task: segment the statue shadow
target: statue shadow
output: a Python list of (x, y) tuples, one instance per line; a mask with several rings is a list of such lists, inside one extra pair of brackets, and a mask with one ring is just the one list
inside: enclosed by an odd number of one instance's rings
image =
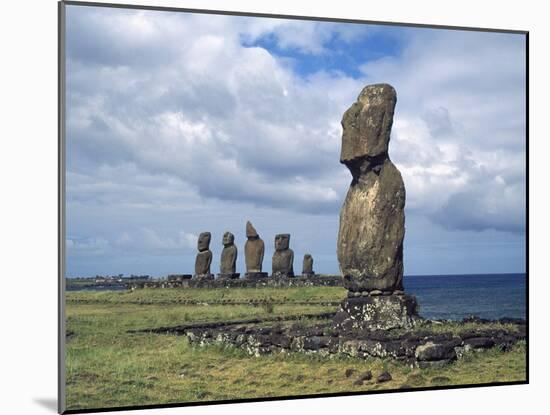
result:
[(57, 408), (58, 410), (57, 403), (57, 399), (53, 398), (36, 398), (35, 397), (34, 402), (47, 409), (55, 413), (57, 413)]

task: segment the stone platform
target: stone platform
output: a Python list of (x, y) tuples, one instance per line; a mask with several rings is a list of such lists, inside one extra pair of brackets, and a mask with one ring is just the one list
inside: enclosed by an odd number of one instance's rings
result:
[[(333, 327), (331, 322), (335, 313), (325, 313), (317, 315), (299, 316), (300, 323), (293, 322), (297, 318), (272, 318), (184, 325), (173, 327), (164, 327), (142, 331), (160, 334), (185, 335), (191, 343), (200, 346), (212, 344), (221, 344), (230, 345), (244, 350), (251, 355), (256, 356), (273, 353), (288, 353), (295, 352), (325, 356), (334, 355), (345, 355), (360, 358), (392, 358), (421, 368), (445, 365), (453, 362), (470, 352), (497, 347), (505, 351), (510, 349), (515, 343), (526, 338), (526, 326), (524, 320), (503, 319), (498, 321), (476, 320), (477, 327), (472, 328), (471, 320), (453, 323), (424, 320), (419, 319), (414, 329), (370, 330), (341, 331)], [(442, 330), (444, 324), (452, 325), (448, 331)], [(304, 327), (303, 317), (307, 317), (310, 323)], [(495, 327), (494, 323), (502, 323)]]
[(219, 273), (221, 274), (217, 274), (218, 279), (238, 279), (240, 275), (240, 273)]
[(409, 329), (413, 327), (416, 321), (419, 319), (417, 302), (414, 296), (404, 294), (380, 295), (369, 295), (366, 291), (364, 296), (343, 299), (340, 309), (337, 313), (333, 321), (333, 327), (339, 331), (347, 332), (351, 332), (359, 330), (385, 330), (399, 328)]
[(310, 277), (276, 277), (268, 276), (266, 272), (264, 276), (260, 276), (240, 278), (192, 279), (168, 280), (164, 280), (134, 283), (128, 284), (128, 288), (132, 289), (153, 288), (249, 288), (272, 287), (294, 287), (325, 286), (338, 287), (342, 286), (342, 278), (336, 275), (326, 276), (317, 275)]
[(255, 280), (269, 277), (269, 274), (266, 272), (249, 272), (245, 273), (245, 278), (251, 280)]

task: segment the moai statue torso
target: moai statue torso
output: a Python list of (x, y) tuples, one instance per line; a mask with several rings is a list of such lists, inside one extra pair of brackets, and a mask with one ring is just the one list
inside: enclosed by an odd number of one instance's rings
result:
[(246, 269), (248, 274), (257, 274), (262, 272), (262, 266), (264, 255), (264, 243), (251, 223), (247, 221), (246, 228), (246, 232), (247, 240), (245, 244), (245, 257)]
[(234, 235), (230, 232), (225, 232), (223, 236), (223, 243), (224, 247), (221, 254), (220, 265), (220, 272), (219, 276), (222, 278), (236, 278), (240, 275), (236, 273), (236, 262), (238, 253), (237, 248), (234, 243)]
[(275, 238), (275, 251), (272, 260), (272, 275), (277, 277), (281, 276), (290, 277), (294, 277), (293, 267), (294, 253), (289, 247), (290, 234), (278, 234)]
[(303, 264), (302, 275), (305, 276), (312, 276), (314, 275), (313, 266), (313, 259), (311, 255), (309, 254), (305, 254), (303, 260)]
[(213, 277), (210, 271), (210, 267), (212, 259), (212, 253), (209, 249), (210, 239), (211, 241), (211, 236), (210, 232), (204, 232), (199, 235), (197, 245), (198, 253), (196, 257), (195, 266), (195, 278), (211, 278)]
[(340, 162), (347, 166), (353, 178), (340, 214), (337, 254), (345, 285), (350, 291), (357, 292), (376, 290), (390, 292), (403, 289), (402, 283), (403, 271), (403, 256), (405, 189), (401, 174), (388, 156), (388, 147), (396, 99), (395, 89), (387, 84), (377, 84), (365, 87), (358, 97), (356, 102), (345, 112), (342, 121), (343, 132)]

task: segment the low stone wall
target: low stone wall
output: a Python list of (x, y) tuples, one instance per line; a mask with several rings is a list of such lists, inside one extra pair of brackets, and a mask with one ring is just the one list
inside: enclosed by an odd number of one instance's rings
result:
[(342, 286), (343, 282), (341, 276), (331, 275), (329, 276), (318, 276), (304, 277), (302, 276), (289, 278), (287, 277), (272, 277), (248, 279), (244, 278), (232, 279), (185, 279), (173, 281), (166, 280), (146, 282), (144, 283), (128, 284), (130, 289), (151, 288), (232, 288), (232, 287), (239, 288), (282, 287), (295, 287), (318, 286)]
[[(497, 346), (505, 350), (526, 337), (525, 321), (503, 321), (513, 328), (509, 330), (489, 328), (466, 331), (459, 334), (450, 333), (438, 333), (430, 330), (430, 326), (438, 322), (423, 321), (423, 328), (407, 331), (377, 330), (360, 330), (352, 333), (336, 331), (331, 323), (315, 324), (305, 328), (299, 323), (286, 328), (280, 323), (276, 323), (269, 327), (260, 327), (256, 324), (266, 321), (255, 320), (239, 322), (181, 326), (174, 328), (162, 328), (153, 331), (160, 333), (166, 333), (186, 335), (191, 342), (200, 346), (219, 343), (241, 348), (251, 355), (258, 356), (263, 354), (293, 352), (309, 353), (322, 355), (341, 354), (362, 358), (376, 357), (381, 358), (389, 357), (421, 367), (439, 366), (451, 363), (471, 351), (486, 349)], [(322, 318), (331, 318), (328, 314)]]

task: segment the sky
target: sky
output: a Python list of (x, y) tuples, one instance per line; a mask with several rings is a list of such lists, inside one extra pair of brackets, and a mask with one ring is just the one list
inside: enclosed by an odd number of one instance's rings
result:
[(338, 273), (336, 245), (340, 209), (352, 177), (339, 160), (342, 116), (365, 85), (383, 82), (393, 84), (398, 96), (388, 155), (402, 173), (407, 193), (404, 253), (405, 275), (525, 272), (526, 176), (525, 40), (524, 35), (468, 31), (135, 10), (68, 5), (66, 29), (67, 118), (66, 123), (66, 219), (67, 273), (69, 277), (119, 274), (162, 275), (193, 272), (198, 233), (212, 232), (213, 272), (218, 273), (223, 232), (232, 231), (239, 253), (236, 271), (244, 273), (245, 222), (250, 219), (266, 244), (264, 270), (270, 271), (275, 233), (291, 233), (290, 245), (295, 253), (294, 271), (301, 272), (303, 254), (312, 253), (316, 273)]

